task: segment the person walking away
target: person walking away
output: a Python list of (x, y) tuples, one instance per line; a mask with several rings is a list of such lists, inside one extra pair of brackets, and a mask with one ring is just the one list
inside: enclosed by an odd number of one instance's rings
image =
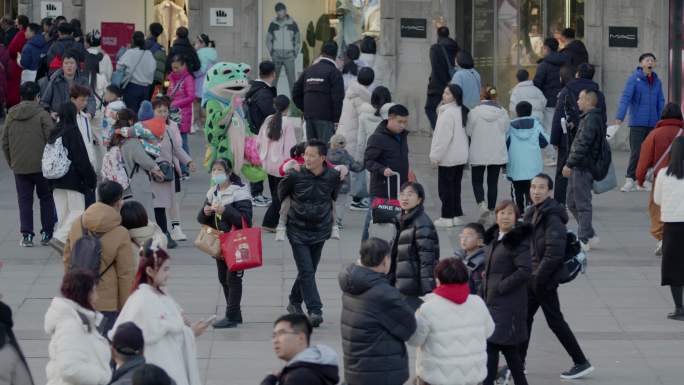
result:
[(516, 385), (527, 385), (523, 364), (519, 352), (519, 344), (528, 339), (527, 324), (527, 283), (531, 274), (531, 263), (529, 238), (532, 232), (530, 226), (526, 224), (515, 227), (519, 217), (516, 204), (509, 200), (503, 200), (495, 207), (496, 222), (485, 234), (486, 251), (486, 262), (482, 285), (483, 297), (495, 324), (494, 333), (487, 339), (487, 375), (482, 385), (494, 385), (498, 369), (499, 354), (503, 353), (512, 376)]
[(580, 64), (589, 63), (588, 52), (583, 42), (579, 40), (576, 40), (576, 31), (572, 28), (565, 28), (561, 33), (560, 40), (564, 47), (560, 51), (561, 54), (565, 54), (567, 57), (567, 63), (573, 67), (577, 68)]
[(12, 107), (20, 102), (20, 89), (22, 70), (19, 57), (27, 41), (26, 33), (25, 32), (29, 23), (28, 17), (24, 15), (18, 15), (16, 19), (19, 30), (9, 43), (7, 46), (10, 60), (7, 70), (7, 107)]
[(512, 117), (517, 117), (516, 107), (520, 102), (525, 101), (531, 104), (532, 108), (532, 112), (531, 116), (537, 119), (540, 123), (544, 122), (544, 115), (547, 102), (546, 98), (541, 90), (535, 86), (532, 80), (529, 80), (529, 72), (524, 69), (517, 70), (516, 77), (518, 82), (511, 92), (509, 107), (509, 112)]
[(4, 155), (7, 162), (14, 175), (19, 210), (20, 228), (22, 239), (20, 243), (22, 247), (33, 247), (33, 195), (35, 190), (40, 202), (41, 222), (41, 244), (46, 246), (52, 237), (57, 219), (55, 213), (55, 205), (49, 183), (42, 173), (42, 153), (54, 125), (50, 116), (38, 102), (39, 86), (34, 82), (27, 82), (21, 85), (21, 91), (22, 102), (10, 109), (7, 116), (1, 138)]
[(557, 107), (554, 115), (551, 132), (551, 143), (556, 149), (558, 153), (556, 168), (554, 199), (559, 203), (565, 206), (568, 179), (562, 176), (562, 170), (567, 160), (568, 153), (578, 129), (581, 112), (577, 104), (579, 94), (583, 89), (594, 90), (598, 96), (598, 106), (601, 110), (603, 121), (607, 123), (607, 113), (604, 94), (599, 90), (599, 85), (592, 80), (596, 69), (588, 63), (583, 63), (576, 69), (567, 65), (561, 68), (561, 83), (564, 87), (558, 95), (557, 102)]
[[(179, 110), (181, 120), (178, 122), (180, 134), (182, 139), (182, 149), (190, 156), (188, 136), (191, 130), (192, 120), (192, 104), (195, 98), (195, 81), (189, 72), (184, 57), (177, 55), (172, 58), (172, 71), (169, 75), (169, 96), (171, 100), (171, 108)], [(183, 173), (182, 178), (190, 177), (185, 167), (181, 167)]]
[(481, 85), (481, 78), (479, 74), (474, 68), (474, 61), (472, 56), (468, 51), (460, 50), (456, 56), (457, 69), (451, 80), (451, 84), (457, 85), (461, 88), (463, 95), (463, 105), (467, 107), (469, 110), (474, 108), (480, 103)]
[(476, 385), (486, 378), (487, 372), (487, 339), (494, 331), (494, 323), (485, 303), (479, 296), (470, 293), (468, 282), (468, 270), (462, 261), (456, 258), (448, 258), (440, 262), (434, 270), (438, 286), (432, 293), (425, 296), (425, 302), (416, 312), (417, 329), (407, 344), (417, 347), (416, 370), (418, 384), (443, 385)]
[[(409, 170), (407, 129), (409, 112), (405, 106), (397, 104), (389, 108), (387, 118), (380, 123), (375, 131), (368, 139), (364, 155), (364, 165), (370, 173), (370, 191), (371, 201), (376, 198), (383, 198), (388, 199), (399, 195), (394, 182), (388, 180), (397, 172), (400, 184), (407, 183)], [(362, 240), (369, 239), (369, 228), (372, 214), (371, 207), (366, 213), (362, 235)]]
[(527, 206), (531, 205), (530, 194), (530, 184), (533, 177), (543, 171), (543, 160), (539, 149), (547, 147), (549, 139), (539, 121), (531, 116), (532, 110), (532, 104), (522, 100), (516, 107), (517, 118), (511, 121), (506, 138), (509, 161), (507, 167), (507, 177), (512, 183), (513, 195), (519, 212), (524, 212)]
[(431, 69), (427, 89), (427, 95), (425, 107), (425, 113), (432, 128), (436, 128), (437, 114), (437, 109), (441, 101), (443, 90), (452, 79), (452, 73), (454, 69), (455, 58), (460, 50), (458, 43), (453, 39), (449, 37), (450, 32), (448, 27), (442, 26), (437, 27), (437, 43), (430, 45), (429, 56)]
[[(684, 120), (682, 116), (681, 108), (678, 104), (670, 102), (666, 104), (660, 119), (656, 126), (648, 135), (642, 144), (636, 172), (637, 182), (637, 186), (644, 186), (648, 170), (652, 168), (653, 177), (657, 176), (659, 170), (665, 167), (669, 164), (669, 151), (675, 138), (684, 135)], [(651, 222), (651, 234), (657, 241), (655, 252), (656, 255), (662, 255), (663, 223), (660, 219), (661, 215), (660, 210), (660, 206), (653, 203), (653, 195), (652, 191), (649, 195), (648, 210)]]
[(135, 111), (139, 109), (141, 102), (149, 97), (149, 90), (154, 80), (157, 63), (151, 51), (145, 48), (145, 37), (142, 32), (138, 31), (133, 33), (131, 46), (117, 62), (117, 68), (124, 66), (127, 74), (130, 74), (130, 81), (123, 90), (123, 100), (127, 107)]
[(74, 29), (69, 23), (65, 22), (57, 24), (57, 38), (50, 46), (47, 53), (47, 61), (49, 68), (49, 75), (51, 75), (62, 66), (62, 62), (67, 54), (74, 55), (78, 63), (82, 62), (86, 56), (86, 51), (82, 43), (75, 40), (74, 37)]
[(414, 312), (397, 289), (388, 280), (391, 262), (389, 243), (378, 238), (371, 238), (362, 242), (358, 261), (343, 268), (337, 277), (342, 293), (341, 334), (343, 343), (345, 380), (348, 385), (379, 384), (404, 384), (409, 378), (408, 355), (405, 343), (416, 332), (416, 321)]
[[(562, 66), (566, 64), (567, 59), (565, 55), (558, 52), (559, 43), (555, 38), (549, 37), (544, 40), (543, 51), (544, 57), (538, 61), (537, 71), (533, 80), (533, 84), (542, 91), (547, 101), (542, 124), (547, 135), (550, 134), (553, 117), (557, 102), (557, 96), (561, 89), (560, 76), (560, 70)], [(556, 157), (552, 148), (548, 148), (545, 153), (548, 165), (556, 165), (555, 159)], [(554, 160), (553, 164), (549, 160)]]
[(134, 262), (134, 266), (137, 266), (139, 261), (138, 257), (138, 253), (140, 249), (147, 241), (151, 239), (154, 245), (167, 250), (168, 245), (166, 236), (156, 223), (149, 221), (147, 212), (145, 208), (140, 202), (133, 200), (126, 200), (123, 204), (120, 211), (121, 217), (121, 226), (127, 229), (131, 242)]
[[(469, 158), (474, 195), (481, 214), (479, 221), (483, 225), (493, 217), (498, 195), (498, 184), (499, 174), (507, 162), (508, 158), (506, 144), (506, 133), (510, 124), (510, 120), (507, 111), (497, 103), (497, 90), (492, 87), (486, 87), (484, 94), (484, 100), (475, 108), (469, 112), (466, 129), (466, 133), (470, 139)], [(485, 170), (487, 174), (487, 194), (486, 199), (483, 185)]]
[[(639, 65), (632, 75), (628, 78), (619, 103), (615, 119), (616, 124), (621, 124), (628, 110), (630, 114), (629, 131), (630, 156), (625, 183), (619, 191), (626, 192), (634, 191), (639, 188), (635, 184), (637, 166), (642, 142), (657, 123), (664, 107), (665, 101), (662, 89), (662, 84), (657, 74), (654, 70), (656, 63), (656, 57), (651, 53), (645, 53), (639, 56)], [(649, 190), (650, 186), (646, 184), (645, 190)]]
[(182, 26), (177, 28), (175, 35), (176, 37), (167, 56), (166, 67), (166, 73), (169, 73), (172, 69), (172, 58), (177, 55), (184, 57), (189, 71), (191, 73), (195, 73), (201, 69), (201, 65), (199, 57), (195, 48), (189, 38), (189, 32), (188, 28)]
[(429, 155), (432, 166), (438, 168), (438, 192), (442, 202), (441, 217), (435, 221), (435, 226), (445, 228), (463, 225), (463, 211), (461, 205), (461, 183), (464, 167), (468, 159), (468, 140), (465, 129), (469, 110), (463, 103), (463, 93), (461, 87), (452, 83), (444, 89), (442, 105), (438, 109), (438, 115), (437, 124), (433, 136)]
[(287, 219), (287, 236), (291, 245), (298, 272), (297, 277), (292, 287), (287, 308), (289, 313), (303, 313), (301, 302), (305, 301), (312, 327), (318, 327), (323, 322), (322, 311), (322, 304), (318, 290), (315, 276), (325, 241), (330, 238), (333, 225), (333, 208), (340, 186), (340, 173), (326, 165), (327, 151), (327, 144), (316, 139), (308, 141), (304, 156), (304, 168), (289, 173), (281, 181), (278, 187), (278, 194), (281, 201), (287, 198), (291, 198), (291, 205)]
[[(209, 226), (223, 232), (229, 232), (235, 229), (242, 229), (244, 223), (251, 227), (252, 219), (252, 206), (248, 189), (234, 172), (229, 161), (224, 159), (218, 159), (213, 162), (211, 169), (213, 185), (208, 191), (202, 208), (198, 214), (197, 220), (200, 224)], [(242, 296), (242, 281), (245, 271), (229, 271), (225, 261), (221, 255), (215, 256), (219, 281), (223, 291), (226, 303), (226, 309), (225, 318), (218, 320), (213, 324), (213, 328), (234, 328), (243, 322), (240, 304)]]
[(195, 99), (193, 103), (193, 122), (192, 124), (191, 133), (195, 133), (199, 128), (204, 126), (205, 120), (202, 115), (204, 111), (200, 106), (204, 91), (204, 81), (207, 73), (212, 66), (218, 62), (218, 55), (215, 46), (215, 42), (209, 38), (209, 36), (205, 34), (199, 34), (195, 42), (195, 46), (200, 63), (200, 69), (192, 75), (195, 77)]
[(274, 323), (274, 328), (272, 340), (275, 352), (278, 358), (286, 362), (284, 368), (269, 375), (262, 381), (260, 385), (297, 385), (301, 384), (314, 385), (320, 385), (337, 384), (339, 381), (337, 353), (331, 348), (325, 345), (310, 345), (312, 326), (308, 318), (302, 314), (289, 314), (279, 317)]
[[(282, 2), (278, 2), (275, 6), (276, 17), (270, 22), (266, 39), (266, 47), (272, 60), (275, 65), (275, 73), (276, 77), (273, 85), (277, 86), (283, 66), (287, 77), (288, 87), (288, 91), (294, 99), (295, 65), (295, 61), (301, 50), (302, 43), (301, 38), (301, 33), (295, 20), (288, 14), (286, 6)], [(313, 139), (311, 136), (306, 139)], [(333, 58), (336, 57), (336, 53)]]
[(303, 111), (306, 128), (306, 140), (316, 139), (328, 143), (333, 134), (341, 115), (344, 96), (344, 85), (341, 72), (337, 68), (335, 61), (338, 51), (335, 42), (328, 42), (323, 44), (320, 60), (306, 69), (301, 75), (293, 87), (292, 94), (292, 100), (299, 109)]
[(93, 307), (105, 317), (97, 328), (104, 336), (114, 324), (118, 313), (123, 307), (129, 295), (134, 279), (135, 267), (130, 237), (127, 230), (121, 224), (121, 216), (119, 212), (123, 202), (123, 188), (117, 182), (105, 181), (98, 186), (98, 193), (99, 201), (88, 207), (80, 218), (74, 221), (65, 244), (63, 257), (64, 271), (68, 272), (72, 267), (72, 258), (83, 258), (74, 254), (77, 242), (86, 234), (97, 234), (101, 245), (100, 264), (98, 271), (97, 298)]
[(134, 373), (145, 365), (145, 359), (143, 355), (144, 347), (144, 339), (142, 331), (134, 322), (127, 322), (119, 325), (115, 332), (111, 342), (112, 359), (115, 363), (115, 369), (112, 375), (112, 379), (109, 385), (132, 385), (132, 378)]
[[(336, 134), (331, 138), (328, 159), (334, 166), (344, 165), (349, 170), (353, 172), (358, 173), (364, 170), (363, 164), (355, 160), (346, 149), (346, 138), (340, 134)], [(333, 227), (331, 238), (336, 239), (340, 238), (339, 230), (343, 228), (343, 220), (345, 211), (349, 203), (350, 182), (350, 178), (345, 178), (340, 189), (336, 202), (335, 209), (335, 223)]]
[(567, 195), (567, 207), (578, 222), (578, 235), (584, 251), (588, 251), (601, 241), (592, 226), (592, 186), (593, 180), (591, 169), (599, 155), (601, 140), (607, 132), (600, 110), (597, 106), (598, 98), (596, 91), (584, 90), (580, 92), (578, 103), (579, 107), (582, 112), (579, 128), (571, 147), (566, 164), (563, 169), (562, 174), (569, 179)]
[[(250, 124), (250, 130), (257, 135), (261, 132), (261, 128), (267, 117), (277, 113), (273, 103), (277, 95), (276, 87), (273, 85), (276, 77), (275, 66), (273, 62), (269, 61), (262, 61), (259, 65), (259, 77), (251, 81), (249, 90), (245, 96), (245, 101), (247, 105), (247, 119)], [(264, 181), (254, 183), (250, 183), (250, 189), (254, 206), (261, 207), (265, 207), (273, 202), (263, 195), (264, 187)], [(276, 200), (277, 190), (271, 190), (271, 197)]]
[(7, 385), (34, 385), (33, 379), (25, 357), (12, 330), (14, 325), (12, 317), (12, 310), (8, 305), (0, 301), (0, 382)]
[(102, 75), (106, 81), (106, 85), (109, 85), (111, 81), (111, 77), (113, 73), (113, 67), (110, 56), (101, 49), (101, 33), (97, 30), (93, 31), (93, 32), (86, 34), (86, 45), (88, 46), (86, 49), (87, 53), (94, 55), (99, 58), (98, 64), (98, 73)]
[(48, 361), (46, 367), (47, 385), (106, 385), (110, 382), (111, 374), (110, 363), (111, 357), (109, 345), (106, 339), (98, 332), (96, 327), (103, 317), (93, 308), (97, 299), (96, 286), (96, 277), (89, 271), (78, 269), (65, 273), (62, 281), (60, 291), (61, 295), (53, 298), (45, 315), (44, 324), (44, 329), (50, 340), (48, 347)]
[[(61, 62), (61, 68), (56, 71), (50, 76), (49, 80), (41, 90), (40, 101), (51, 114), (56, 121), (61, 106), (70, 100), (70, 91), (73, 85), (79, 85), (90, 89), (90, 84), (87, 74), (79, 70), (78, 58), (72, 52), (66, 52), (63, 56)], [(92, 93), (87, 99), (85, 111), (91, 118), (95, 116), (96, 108), (95, 99)]]
[(164, 27), (158, 21), (150, 24), (148, 28), (149, 34), (145, 41), (145, 49), (151, 52), (156, 62), (156, 67), (154, 75), (154, 79), (149, 95), (149, 99), (154, 98), (154, 89), (163, 85), (166, 72), (166, 63), (167, 57), (165, 48), (160, 45), (158, 41), (164, 31)]
[(344, 62), (342, 71), (345, 93), (352, 81), (356, 80), (357, 77), (361, 68), (367, 67), (366, 63), (360, 60), (360, 50), (358, 46), (354, 44), (349, 44), (346, 48), (344, 52)]
[(27, 27), (25, 32), (26, 38), (26, 43), (22, 49), (21, 54), (20, 65), (22, 69), (21, 78), (21, 82), (22, 84), (28, 81), (36, 82), (36, 78), (38, 67), (42, 58), (47, 53), (47, 44), (43, 35), (42, 36), (40, 24), (30, 23)]
[(421, 297), (431, 292), (436, 286), (434, 278), (434, 268), (440, 259), (439, 246), (439, 237), (432, 221), (425, 211), (424, 205), (425, 199), (425, 191), (422, 185), (416, 182), (408, 182), (401, 186), (401, 191), (399, 196), (402, 212), (395, 225), (397, 229), (391, 252), (391, 259), (392, 263), (389, 275), (390, 282), (398, 289), (412, 309), (416, 310), (422, 303)]
[(365, 66), (373, 69), (375, 76), (374, 82), (369, 86), (369, 90), (372, 92), (380, 85), (385, 83), (384, 76), (385, 72), (380, 62), (377, 58), (377, 44), (375, 38), (371, 36), (364, 36), (360, 43), (360, 56), (359, 58), (360, 62), (365, 63)]
[[(141, 327), (145, 345), (143, 349), (146, 362), (160, 367), (165, 370), (177, 385), (201, 385), (197, 359), (195, 338), (200, 336), (209, 325), (204, 320), (192, 323), (183, 316), (181, 308), (170, 295), (165, 292), (170, 270), (170, 257), (165, 250), (151, 247), (151, 240), (140, 250), (140, 261), (131, 294), (108, 336), (111, 340), (119, 326), (130, 321)], [(132, 384), (136, 384), (135, 373)]]
[[(530, 193), (534, 205), (524, 214), (524, 222), (532, 226), (533, 232), (531, 238), (532, 275), (528, 283), (527, 331), (530, 337), (535, 314), (541, 307), (548, 325), (573, 361), (573, 367), (559, 375), (563, 379), (577, 379), (582, 378), (593, 372), (594, 368), (584, 355), (575, 336), (561, 313), (558, 292), (558, 286), (561, 281), (567, 278), (567, 271), (564, 265), (568, 216), (567, 211), (553, 199), (553, 180), (549, 175), (541, 173), (532, 179)], [(525, 363), (530, 339), (520, 344), (520, 352), (523, 364)]]
[(684, 210), (681, 198), (684, 193), (684, 138), (679, 137), (674, 140), (671, 148), (669, 165), (658, 172), (653, 198), (655, 203), (660, 206), (661, 214), (661, 220), (664, 224), (663, 229), (663, 240), (661, 270), (661, 286), (670, 286), (671, 292), (675, 306), (675, 311), (666, 315), (670, 319), (684, 321), (684, 306), (682, 300), (682, 296), (684, 284), (684, 265), (681, 258), (681, 241), (684, 234)]
[(50, 180), (50, 185), (53, 191), (53, 197), (55, 204), (58, 222), (52, 240), (48, 243), (61, 254), (73, 221), (78, 219), (85, 209), (85, 194), (96, 187), (97, 179), (96, 174), (88, 157), (86, 147), (77, 125), (76, 119), (77, 109), (73, 103), (68, 102), (63, 104), (56, 127), (51, 131), (47, 143), (52, 145), (60, 138), (62, 145), (66, 150), (71, 163), (66, 174), (60, 178)]
[(481, 285), (482, 279), (482, 275), (485, 265), (485, 252), (484, 243), (485, 229), (480, 223), (467, 223), (459, 235), (460, 250), (456, 250), (454, 256), (462, 261), (468, 270), (469, 278), (468, 283), (471, 294), (481, 295), (482, 289)]

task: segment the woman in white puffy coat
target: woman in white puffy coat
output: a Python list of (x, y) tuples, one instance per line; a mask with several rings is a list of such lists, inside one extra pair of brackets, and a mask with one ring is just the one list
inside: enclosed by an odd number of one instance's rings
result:
[(416, 374), (419, 379), (418, 384), (443, 385), (477, 385), (487, 376), (487, 338), (491, 336), (494, 330), (494, 322), (483, 300), (478, 296), (469, 292), (468, 279), (468, 271), (463, 262), (455, 258), (448, 258), (440, 261), (435, 270), (438, 287), (423, 298), (424, 302), (416, 313), (417, 329), (407, 343), (417, 347), (416, 363)]
[[(507, 162), (508, 158), (506, 143), (506, 134), (510, 121), (508, 112), (496, 102), (497, 92), (494, 87), (487, 87), (484, 92), (484, 98), (479, 105), (469, 112), (466, 133), (470, 137), (469, 162), (471, 168), (473, 191), (478, 205), (481, 211), (480, 223), (485, 223), (493, 214), (497, 202), (499, 174)], [(485, 170), (487, 174), (487, 199), (485, 202), (485, 195), (483, 186)]]
[(442, 202), (441, 217), (433, 223), (438, 227), (451, 227), (463, 224), (463, 213), (461, 205), (461, 183), (464, 167), (468, 159), (468, 140), (465, 129), (469, 109), (463, 105), (463, 92), (459, 85), (449, 84), (443, 92), (442, 104), (438, 109), (438, 116), (431, 144), (429, 157), (433, 167), (438, 167), (438, 193)]
[(96, 279), (93, 273), (83, 270), (76, 270), (65, 274), (61, 287), (62, 297), (54, 297), (45, 315), (44, 328), (50, 339), (48, 348), (49, 360), (46, 367), (47, 385), (107, 385), (111, 379), (111, 372), (110, 365), (111, 355), (108, 342), (98, 331), (96, 327), (102, 319), (102, 315), (94, 310), (93, 305), (97, 298), (95, 287)]

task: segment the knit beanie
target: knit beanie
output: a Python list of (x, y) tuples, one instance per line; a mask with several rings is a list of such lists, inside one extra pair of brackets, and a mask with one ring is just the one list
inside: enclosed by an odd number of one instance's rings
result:
[(112, 340), (112, 345), (115, 350), (121, 354), (128, 355), (140, 355), (143, 353), (144, 343), (143, 335), (141, 330), (134, 322), (125, 322), (118, 326)]
[(152, 103), (146, 100), (141, 103), (141, 104), (138, 111), (138, 121), (145, 121), (153, 118), (154, 116), (154, 111)]

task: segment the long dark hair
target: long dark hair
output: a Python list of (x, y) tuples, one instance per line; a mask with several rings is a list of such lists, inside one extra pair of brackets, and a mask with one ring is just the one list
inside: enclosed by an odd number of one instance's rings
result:
[(383, 86), (379, 86), (372, 91), (371, 100), (371, 105), (375, 108), (376, 112), (375, 111), (375, 116), (380, 116), (380, 111), (383, 105), (387, 103), (391, 103), (392, 99), (391, 94), (388, 88)]
[(355, 76), (358, 75), (358, 70), (359, 70), (358, 66), (355, 62), (355, 60), (359, 59), (360, 55), (360, 51), (358, 46), (352, 44), (347, 47), (345, 52), (344, 65), (342, 71), (343, 75), (349, 73)]
[(671, 148), (670, 155), (670, 160), (668, 168), (666, 172), (667, 175), (674, 175), (678, 179), (684, 179), (684, 137), (678, 136), (674, 141)]
[(450, 83), (447, 87), (453, 96), (456, 103), (461, 108), (462, 116), (462, 125), (465, 127), (467, 121), (467, 117), (469, 110), (463, 103), (463, 92), (460, 86), (456, 84)]
[(289, 98), (284, 95), (278, 95), (274, 100), (275, 113), (269, 122), (268, 127), (267, 136), (270, 140), (277, 141), (282, 137), (282, 127), (283, 115), (289, 106), (290, 102)]
[(56, 126), (51, 132), (48, 141), (51, 145), (53, 143), (67, 131), (71, 129), (78, 129), (76, 117), (78, 112), (76, 107), (71, 101), (63, 103), (60, 107), (59, 114), (59, 121)]

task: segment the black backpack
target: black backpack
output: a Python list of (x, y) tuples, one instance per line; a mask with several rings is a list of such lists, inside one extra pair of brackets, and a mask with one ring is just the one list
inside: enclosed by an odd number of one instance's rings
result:
[(561, 284), (568, 283), (575, 279), (580, 272), (584, 272), (586, 268), (586, 255), (582, 250), (580, 241), (574, 232), (568, 230), (566, 238), (566, 248), (563, 260), (563, 265), (567, 272), (560, 281)]
[(102, 254), (102, 246), (100, 238), (100, 235), (89, 231), (83, 223), (83, 217), (81, 215), (82, 237), (75, 242), (71, 254), (71, 259), (70, 270), (79, 269), (83, 269), (91, 272), (100, 279), (109, 269), (113, 265), (114, 261), (100, 274), (100, 269)]
[(598, 148), (598, 152), (597, 159), (594, 159), (591, 170), (592, 178), (596, 181), (600, 181), (604, 179), (607, 175), (609, 171), (612, 160), (612, 152), (610, 146), (606, 137), (606, 131), (604, 126), (599, 141)]

